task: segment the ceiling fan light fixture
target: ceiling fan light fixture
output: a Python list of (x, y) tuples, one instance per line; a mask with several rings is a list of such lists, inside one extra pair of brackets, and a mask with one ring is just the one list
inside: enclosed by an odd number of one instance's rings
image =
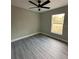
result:
[(40, 11), (42, 9), (39, 8), (38, 10)]

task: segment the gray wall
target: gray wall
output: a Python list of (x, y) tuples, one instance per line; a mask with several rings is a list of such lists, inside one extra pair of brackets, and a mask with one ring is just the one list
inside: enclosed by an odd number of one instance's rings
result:
[[(51, 35), (53, 37), (63, 40), (67, 42), (68, 40), (68, 6), (64, 6), (64, 7), (59, 8), (46, 12), (40, 13), (40, 32), (41, 32)], [(59, 35), (52, 33), (51, 32), (51, 16), (55, 14), (60, 14), (61, 13), (65, 13), (64, 25), (63, 34), (64, 35)]]
[(12, 9), (11, 14), (12, 14), (11, 17), (12, 15), (11, 19), (12, 17), (11, 22), (11, 32), (12, 34), (11, 33), (12, 39), (14, 39), (25, 36), (31, 34), (38, 32), (39, 32), (39, 20), (40, 22), (39, 18), (39, 14), (33, 12), (20, 8), (12, 6), (12, 7), (11, 11)]

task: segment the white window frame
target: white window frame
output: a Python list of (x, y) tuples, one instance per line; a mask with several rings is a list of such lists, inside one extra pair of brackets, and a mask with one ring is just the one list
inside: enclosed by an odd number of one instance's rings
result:
[(52, 31), (53, 22), (52, 24), (53, 20), (53, 16), (59, 15), (63, 15), (64, 17), (63, 22), (62, 26), (63, 25), (62, 27), (64, 27), (64, 25), (65, 13), (59, 13), (61, 14), (56, 14), (52, 15), (51, 24), (51, 33), (56, 33), (54, 34), (62, 35), (63, 33), (63, 29), (65, 28), (62, 28), (62, 33), (59, 33)]

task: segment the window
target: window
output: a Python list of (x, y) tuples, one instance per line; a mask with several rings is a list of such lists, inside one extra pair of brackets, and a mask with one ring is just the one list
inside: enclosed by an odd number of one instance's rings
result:
[(61, 14), (52, 15), (52, 19), (51, 26), (51, 32), (53, 33), (62, 35), (63, 34), (63, 30), (64, 18), (65, 14), (63, 13)]

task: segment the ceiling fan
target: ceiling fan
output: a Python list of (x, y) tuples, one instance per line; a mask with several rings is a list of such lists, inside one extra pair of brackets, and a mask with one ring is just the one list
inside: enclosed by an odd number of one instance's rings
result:
[(48, 0), (44, 2), (41, 4), (42, 1), (40, 0), (36, 1), (39, 3), (37, 4), (31, 1), (29, 1), (30, 3), (36, 6), (37, 7), (31, 7), (30, 9), (34, 8), (38, 8), (38, 11), (42, 10), (40, 8), (50, 9), (50, 7), (45, 7), (44, 5), (48, 4), (49, 2), (50, 4), (50, 0)]

